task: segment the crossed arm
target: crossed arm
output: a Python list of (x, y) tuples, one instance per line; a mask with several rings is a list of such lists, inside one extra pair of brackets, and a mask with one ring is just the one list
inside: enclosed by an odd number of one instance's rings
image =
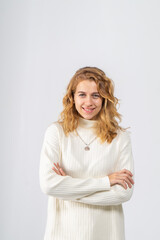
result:
[[(46, 131), (41, 152), (40, 161), (39, 175), (40, 179), (40, 186), (43, 192), (48, 195), (53, 196), (60, 199), (67, 200), (89, 204), (94, 205), (101, 205), (105, 206), (110, 205), (117, 205), (127, 201), (131, 198), (133, 191), (133, 187), (125, 189), (120, 185), (116, 184), (112, 187), (108, 176), (100, 178), (88, 178), (84, 179), (80, 178), (73, 178), (65, 174), (64, 170), (62, 169), (63, 173), (61, 172), (56, 172), (58, 168), (53, 169), (53, 166), (58, 166), (60, 157), (59, 140), (59, 136), (57, 126), (53, 125), (48, 127)], [(124, 135), (124, 138), (116, 168), (117, 171), (124, 169), (128, 169), (130, 171), (134, 174), (133, 163), (133, 157), (132, 153), (130, 137), (128, 133)]]

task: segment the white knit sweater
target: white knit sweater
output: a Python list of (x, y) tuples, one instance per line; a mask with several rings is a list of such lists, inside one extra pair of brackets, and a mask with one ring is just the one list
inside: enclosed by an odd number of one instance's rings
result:
[[(48, 195), (48, 208), (47, 221), (44, 240), (124, 240), (125, 236), (124, 217), (122, 203), (128, 201), (132, 196), (134, 185), (130, 188), (124, 189), (121, 185), (117, 184), (110, 187), (110, 182), (107, 175), (125, 168), (132, 171), (134, 180), (134, 165), (130, 135), (129, 131), (123, 132), (118, 130), (118, 135), (113, 140), (111, 144), (106, 142), (101, 145), (99, 137), (90, 144), (90, 151), (84, 151), (85, 143), (72, 131), (67, 138), (65, 135), (62, 127), (58, 122), (54, 122), (47, 127), (44, 135), (44, 139), (41, 151), (39, 173), (41, 190)], [(90, 143), (95, 137), (92, 127), (96, 120), (87, 120), (79, 117), (79, 124), (77, 131), (82, 138), (86, 143)], [(57, 161), (68, 176), (62, 176), (57, 174), (52, 169)]]

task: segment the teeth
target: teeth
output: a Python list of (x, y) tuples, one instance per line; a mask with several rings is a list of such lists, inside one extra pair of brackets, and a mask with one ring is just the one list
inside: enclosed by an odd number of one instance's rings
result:
[(94, 108), (92, 109), (88, 109), (82, 108), (85, 110), (89, 112), (90, 111), (94, 110)]

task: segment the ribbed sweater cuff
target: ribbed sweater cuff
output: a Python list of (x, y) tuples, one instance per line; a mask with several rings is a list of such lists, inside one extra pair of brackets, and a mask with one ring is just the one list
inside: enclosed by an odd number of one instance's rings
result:
[(103, 185), (105, 189), (106, 190), (110, 190), (111, 186), (110, 185), (110, 181), (108, 176), (104, 176), (106, 177), (103, 177), (99, 179), (100, 183), (100, 185)]

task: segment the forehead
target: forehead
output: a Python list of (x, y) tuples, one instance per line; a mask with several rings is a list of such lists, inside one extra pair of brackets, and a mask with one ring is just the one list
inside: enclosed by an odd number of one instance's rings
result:
[(95, 82), (96, 81), (90, 80), (84, 80), (79, 83), (78, 84), (76, 88), (76, 91), (88, 91), (92, 92), (93, 91), (97, 91), (97, 86)]

